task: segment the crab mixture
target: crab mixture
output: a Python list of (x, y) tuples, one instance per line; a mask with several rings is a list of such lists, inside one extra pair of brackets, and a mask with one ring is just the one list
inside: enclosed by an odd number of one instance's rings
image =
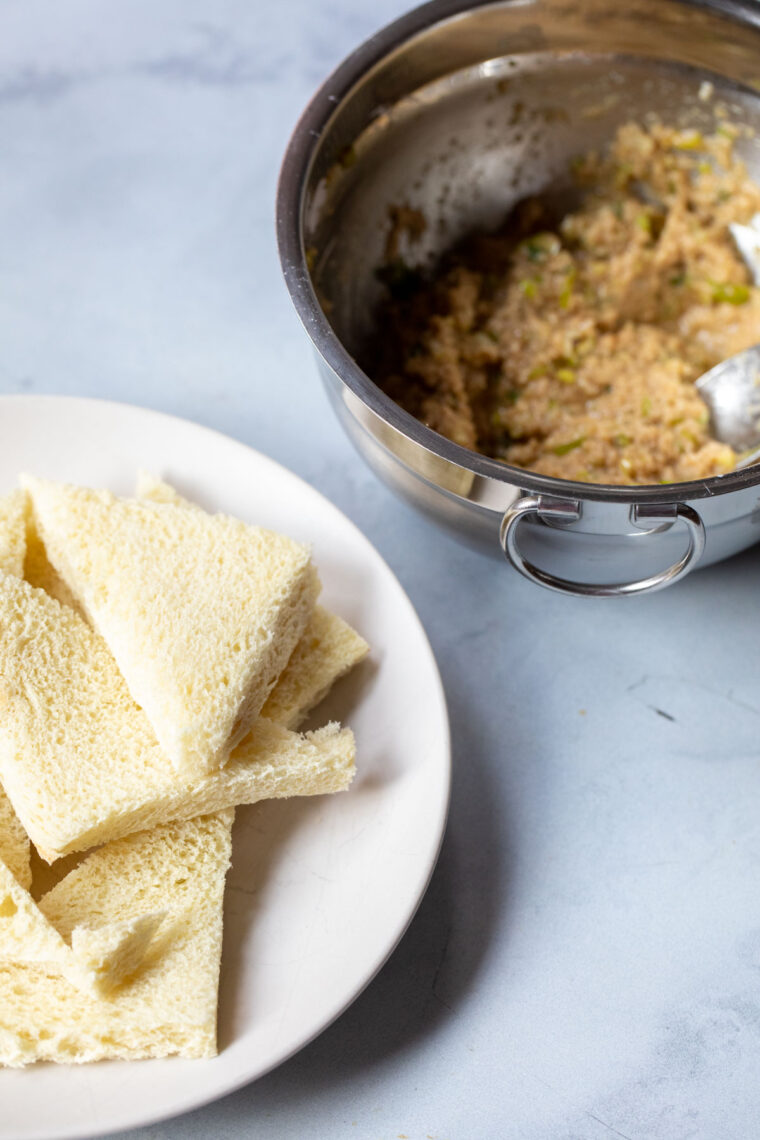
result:
[(383, 316), (383, 342), (373, 370), (383, 388), (413, 415), (456, 443), (514, 465), (551, 476), (596, 483), (647, 484), (699, 479), (731, 471), (738, 459), (732, 449), (710, 438), (708, 412), (693, 382), (721, 360), (760, 341), (760, 297), (727, 229), (730, 222), (747, 223), (760, 208), (760, 191), (733, 153), (737, 129), (727, 124), (710, 137), (666, 127), (629, 124), (620, 128), (607, 155), (590, 154), (575, 160), (573, 204), (559, 219), (548, 197), (522, 201), (500, 233), (476, 237), (446, 260), (433, 281), (424, 281), (396, 260), (383, 270), (392, 295)]

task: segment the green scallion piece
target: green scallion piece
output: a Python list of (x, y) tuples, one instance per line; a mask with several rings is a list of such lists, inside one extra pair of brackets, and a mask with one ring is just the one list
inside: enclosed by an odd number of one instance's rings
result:
[(573, 267), (567, 274), (559, 294), (559, 304), (562, 309), (567, 308), (570, 302), (576, 277), (576, 271)]
[(693, 131), (687, 134), (681, 134), (675, 142), (676, 149), (683, 150), (698, 150), (704, 148), (704, 139), (700, 132)]
[(585, 441), (586, 436), (584, 436), (568, 442), (554, 446), (551, 450), (556, 456), (561, 457), (568, 454), (582, 445)]
[(725, 302), (735, 305), (741, 305), (747, 303), (750, 298), (750, 288), (744, 284), (726, 282), (728, 283), (712, 283), (712, 297), (715, 302)]

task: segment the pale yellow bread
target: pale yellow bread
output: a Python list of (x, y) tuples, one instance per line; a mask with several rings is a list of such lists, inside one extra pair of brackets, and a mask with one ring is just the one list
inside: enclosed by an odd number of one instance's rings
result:
[(166, 910), (145, 914), (100, 925), (82, 925), (74, 927), (71, 933), (71, 948), (80, 966), (92, 980), (91, 988), (97, 994), (104, 996), (111, 993), (126, 979), (133, 977), (142, 964), (160, 926), (166, 915)]
[(137, 918), (167, 911), (155, 944), (138, 973), (123, 982), (108, 1000), (86, 996), (48, 967), (0, 964), (0, 1064), (18, 1067), (40, 1060), (78, 1064), (107, 1058), (130, 1059), (167, 1056), (208, 1057), (216, 1053), (217, 996), (222, 939), (222, 911), (225, 875), (230, 861), (232, 812), (228, 811), (134, 835), (94, 851), (40, 902), (41, 909), (63, 934), (99, 922), (119, 923), (127, 914)]
[(86, 857), (87, 851), (77, 851), (58, 859), (54, 863), (50, 864), (40, 856), (35, 847), (31, 845), (30, 859), (32, 874), (32, 883), (29, 889), (33, 898), (37, 901), (57, 884)]
[(66, 972), (73, 982), (80, 981), (70, 949), (59, 932), (55, 929), (40, 911), (38, 906), (4, 863), (0, 861), (0, 960), (35, 962), (54, 966)]
[(30, 844), (28, 836), (12, 807), (10, 801), (0, 786), (0, 859), (10, 870), (22, 887), (28, 889), (31, 884), (32, 878), (30, 859)]
[[(24, 491), (16, 490), (0, 499), (0, 570), (20, 578), (23, 574), (26, 540), (26, 521), (28, 513), (28, 497)], [(0, 859), (6, 864), (22, 886), (28, 888), (31, 882), (30, 851), (29, 840), (0, 783)]]
[(170, 484), (163, 479), (141, 468), (137, 474), (135, 489), (136, 498), (152, 501), (180, 505), (199, 510), (204, 509), (183, 496)]
[(260, 717), (249, 736), (234, 749), (226, 766), (203, 777), (180, 776), (167, 761), (142, 710), (134, 703), (103, 640), (74, 612), (21, 580), (0, 573), (0, 777), (16, 813), (40, 854), (49, 862), (72, 851), (81, 850), (162, 823), (273, 797), (320, 794), (346, 789), (353, 777), (355, 747), (351, 731), (332, 724), (312, 734), (297, 735)]
[(25, 491), (18, 489), (0, 498), (0, 569), (19, 577), (23, 576), (23, 572), (26, 542), (26, 521), (28, 510), (28, 497)]
[(26, 889), (30, 887), (32, 879), (30, 859), (30, 844), (28, 836), (12, 807), (10, 801), (0, 786), (0, 859), (9, 869), (20, 885)]
[[(296, 729), (307, 713), (323, 699), (335, 681), (359, 663), (368, 653), (369, 647), (364, 639), (341, 618), (320, 606), (316, 606), (308, 625), (261, 711), (262, 715), (290, 729)], [(138, 498), (201, 509), (180, 496), (174, 488), (163, 480), (141, 470), (137, 477), (136, 493)]]
[(75, 923), (62, 932), (44, 914), (28, 892), (20, 886), (8, 867), (0, 861), (0, 961), (41, 965), (57, 970), (70, 982), (85, 993), (105, 996), (124, 978), (140, 967), (161, 920), (161, 915), (133, 917), (114, 924), (99, 920), (97, 929), (80, 927)]
[(311, 617), (319, 586), (307, 549), (289, 539), (222, 515), (213, 515), (175, 505), (114, 498), (112, 494), (25, 477), (21, 482), (31, 496), (36, 525), (48, 557), (111, 650), (135, 701), (143, 708), (166, 755), (181, 770), (197, 775), (209, 773), (226, 760), (229, 749), (248, 732)]
[(23, 578), (33, 586), (42, 589), (62, 604), (70, 606), (84, 617), (82, 609), (73, 594), (48, 559), (44, 544), (38, 532), (33, 512), (29, 510), (26, 527), (26, 553), (23, 565)]
[[(268, 718), (293, 730), (336, 678), (351, 667), (366, 651), (366, 643), (340, 619), (317, 606), (287, 666), (267, 701)], [(62, 603), (81, 611), (68, 588), (49, 562), (30, 513), (27, 522), (27, 550), (23, 576), (31, 584), (41, 588)], [(180, 497), (176, 490), (161, 480), (142, 472), (138, 475), (137, 494), (158, 501), (181, 503), (189, 507), (194, 505)], [(82, 859), (81, 853), (75, 853), (67, 859), (58, 860), (52, 867), (43, 861), (37, 861), (34, 879), (34, 893), (37, 898), (69, 872), (68, 864), (72, 858)], [(29, 840), (6, 799), (7, 810), (29, 852)], [(0, 795), (0, 855), (2, 855), (2, 799)], [(25, 886), (31, 876), (26, 873), (29, 863), (28, 854), (25, 867)], [(313, 659), (304, 652), (307, 646), (313, 651)]]
[(262, 716), (293, 730), (297, 728), (308, 713), (325, 697), (335, 681), (349, 671), (367, 655), (369, 647), (365, 640), (342, 619), (320, 606), (316, 606), (305, 632), (295, 649), (286, 667), (262, 709)]

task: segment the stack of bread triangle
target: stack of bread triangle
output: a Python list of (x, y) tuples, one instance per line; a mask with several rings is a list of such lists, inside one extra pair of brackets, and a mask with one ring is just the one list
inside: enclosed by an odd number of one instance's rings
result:
[(0, 1064), (19, 1067), (38, 1060), (76, 1063), (107, 1058), (208, 1057), (216, 1053), (216, 1016), (222, 942), (222, 908), (235, 806), (275, 797), (332, 793), (347, 789), (353, 776), (355, 748), (351, 731), (334, 723), (302, 734), (297, 728), (335, 681), (365, 655), (368, 645), (343, 620), (316, 604), (320, 584), (307, 548), (285, 537), (193, 506), (162, 481), (141, 475), (135, 499), (23, 476), (20, 489), (0, 501)]

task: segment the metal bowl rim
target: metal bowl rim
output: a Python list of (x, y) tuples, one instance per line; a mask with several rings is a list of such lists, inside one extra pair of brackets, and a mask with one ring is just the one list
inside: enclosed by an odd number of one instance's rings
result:
[[(294, 306), (317, 351), (342, 382), (379, 418), (428, 452), (471, 473), (551, 497), (599, 501), (664, 504), (713, 497), (752, 487), (760, 482), (760, 465), (704, 479), (663, 485), (637, 485), (593, 484), (541, 475), (488, 457), (447, 440), (397, 405), (358, 365), (329, 324), (315, 292), (307, 264), (303, 234), (303, 197), (315, 151), (338, 106), (364, 74), (403, 43), (431, 27), (480, 8), (499, 7), (502, 0), (431, 0), (387, 25), (358, 46), (329, 75), (306, 106), (288, 142), (281, 167), (276, 194), (276, 234), (283, 275)], [(760, 12), (747, 0), (668, 0), (671, 4), (700, 9), (742, 23), (760, 25)]]

